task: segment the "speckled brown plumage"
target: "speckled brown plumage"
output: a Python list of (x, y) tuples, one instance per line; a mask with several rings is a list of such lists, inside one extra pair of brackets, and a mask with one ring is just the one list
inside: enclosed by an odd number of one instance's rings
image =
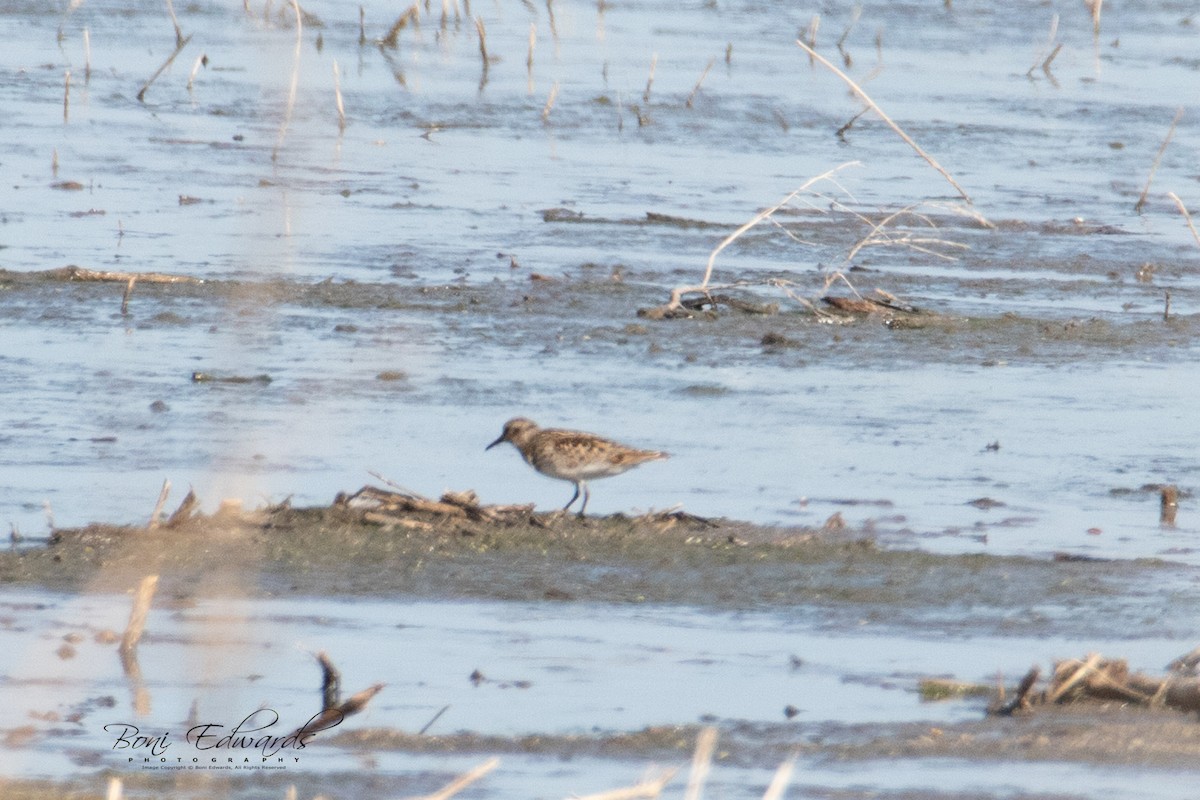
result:
[(586, 481), (620, 474), (644, 462), (669, 458), (668, 454), (660, 451), (639, 450), (590, 433), (560, 429), (543, 429), (529, 419), (515, 418), (507, 422), (500, 437), (490, 444), (486, 450), (506, 441), (512, 444), (529, 464), (546, 476), (572, 482), (575, 486), (575, 493), (563, 510), (568, 510), (582, 492), (583, 502), (578, 515), (583, 516), (589, 497)]

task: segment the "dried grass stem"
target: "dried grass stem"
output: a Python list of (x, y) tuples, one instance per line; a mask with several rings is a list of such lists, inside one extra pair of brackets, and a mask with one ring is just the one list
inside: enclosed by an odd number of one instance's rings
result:
[(931, 166), (941, 174), (955, 189), (967, 203), (973, 204), (972, 199), (966, 192), (940, 164), (928, 154), (883, 111), (878, 105), (855, 81), (801, 40), (797, 39), (796, 43), (814, 59), (831, 71), (850, 87), (854, 94), (874, 110), (886, 124), (890, 127)]

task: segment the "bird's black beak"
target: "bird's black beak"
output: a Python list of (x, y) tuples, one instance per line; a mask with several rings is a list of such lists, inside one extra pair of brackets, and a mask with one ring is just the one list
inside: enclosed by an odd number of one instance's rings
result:
[(505, 441), (505, 437), (502, 435), (486, 447), (484, 451), (489, 450)]

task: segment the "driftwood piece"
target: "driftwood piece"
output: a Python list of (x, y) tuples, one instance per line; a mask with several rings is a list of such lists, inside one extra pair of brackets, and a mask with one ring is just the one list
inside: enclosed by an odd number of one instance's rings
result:
[(1141, 693), (1150, 695), (1149, 706), (1164, 706), (1186, 711), (1200, 711), (1200, 680), (1194, 676), (1186, 677), (1171, 675), (1161, 679), (1155, 678), (1138, 673), (1129, 677), (1130, 688)]
[(372, 511), (368, 511), (363, 513), (363, 520), (377, 524), (387, 528), (394, 528), (399, 527), (412, 530), (433, 531), (435, 526), (427, 522)]
[(918, 308), (902, 302), (890, 295), (886, 295), (882, 299), (870, 298), (855, 298), (840, 296), (827, 295), (820, 298), (823, 303), (844, 312), (860, 314), (885, 314), (899, 312), (907, 314), (918, 314), (922, 313)]
[(148, 523), (147, 528), (151, 530), (159, 527), (161, 519), (162, 512), (170, 492), (171, 486), (169, 479), (165, 479), (157, 501)]
[(316, 657), (322, 669), (322, 710), (337, 706), (340, 700), (340, 673), (324, 651), (320, 651)]
[(188, 522), (194, 515), (199, 504), (199, 502), (193, 490), (189, 489), (189, 491), (174, 513), (166, 520), (165, 527), (170, 528), (176, 528)]
[(248, 375), (221, 375), (199, 371), (194, 371), (191, 376), (192, 382), (197, 383), (255, 384), (271, 384), (273, 379), (268, 374)]
[(343, 702), (340, 698), (340, 673), (325, 652), (321, 651), (315, 656), (322, 669), (322, 710), (292, 735), (299, 739), (339, 725), (344, 719), (364, 709), (372, 698), (386, 686), (382, 683), (376, 684), (355, 694)]
[(1172, 662), (1167, 668), (1173, 671), (1162, 677), (1130, 672), (1127, 661), (1120, 659), (1106, 659), (1100, 654), (1092, 654), (1084, 659), (1069, 659), (1055, 663), (1047, 688), (1041, 692), (1032, 691), (1040, 674), (1037, 666), (1030, 670), (1021, 682), (1013, 699), (1005, 702), (1002, 686), (999, 695), (989, 708), (989, 713), (1006, 716), (1041, 705), (1096, 702), (1116, 702), (1150, 708), (1169, 708), (1185, 712), (1200, 712), (1200, 676), (1190, 671), (1188, 665), (1196, 656), (1199, 648)]
[(715, 307), (719, 305), (724, 305), (736, 311), (754, 315), (773, 315), (778, 313), (780, 308), (778, 303), (758, 303), (726, 294), (706, 293), (698, 297), (689, 298), (680, 302), (681, 307), (688, 310), (697, 311), (707, 306)]
[(128, 623), (118, 649), (123, 671), (129, 684), (133, 699), (134, 712), (140, 716), (149, 714), (151, 705), (149, 692), (145, 685), (137, 655), (137, 647), (140, 641), (159, 579), (159, 575), (148, 575), (141, 581), (137, 590)]
[(1175, 673), (1196, 674), (1196, 669), (1200, 664), (1200, 646), (1197, 646), (1188, 652), (1173, 660), (1167, 666), (1168, 670)]
[(150, 272), (141, 273), (93, 270), (73, 265), (54, 270), (49, 270), (46, 274), (67, 280), (91, 282), (116, 282), (128, 284), (132, 281), (146, 283), (178, 283), (201, 284), (203, 280), (189, 276)]
[(1040, 669), (1036, 665), (1024, 676), (1011, 700), (1003, 701), (1002, 696), (999, 703), (990, 712), (1001, 716), (1011, 716), (1018, 712), (1025, 712), (1031, 707), (1030, 694), (1040, 674)]
[(1085, 662), (1074, 660), (1056, 663), (1052, 683), (1052, 688), (1047, 692), (1046, 702), (1051, 703), (1059, 702), (1065, 695), (1083, 681), (1100, 665), (1102, 657), (1100, 654), (1091, 654)]
[(656, 525), (661, 533), (680, 523), (690, 523), (709, 528), (716, 528), (721, 527), (719, 523), (711, 519), (688, 513), (677, 507), (662, 511), (652, 511), (635, 518), (640, 522)]
[(335, 504), (362, 510), (364, 520), (387, 526), (415, 529), (432, 529), (429, 523), (400, 516), (406, 514), (424, 514), (445, 519), (469, 519), (475, 521), (501, 522), (511, 518), (529, 518), (534, 509), (534, 504), (516, 505), (481, 505), (474, 491), (468, 490), (460, 492), (447, 491), (436, 501), (404, 489), (390, 490), (368, 485), (349, 495), (340, 495)]

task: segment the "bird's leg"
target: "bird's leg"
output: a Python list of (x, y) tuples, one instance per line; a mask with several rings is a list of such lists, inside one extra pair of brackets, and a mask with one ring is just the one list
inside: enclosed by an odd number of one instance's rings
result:
[(578, 513), (579, 518), (583, 518), (587, 503), (590, 497), (590, 493), (585, 481), (580, 481), (579, 486), (582, 486), (583, 496), (583, 502)]
[[(568, 503), (564, 506), (562, 510), (563, 512), (567, 511), (574, 502), (579, 498), (580, 494), (580, 486), (581, 484), (577, 482), (575, 485), (575, 491), (572, 497)], [(586, 504), (586, 495), (585, 497), (585, 506)]]

